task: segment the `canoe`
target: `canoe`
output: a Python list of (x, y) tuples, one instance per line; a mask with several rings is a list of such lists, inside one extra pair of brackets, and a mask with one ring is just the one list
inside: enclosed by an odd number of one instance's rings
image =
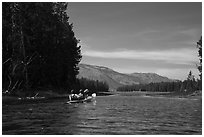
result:
[(94, 97), (90, 96), (88, 96), (88, 97), (84, 99), (76, 100), (67, 101), (66, 104), (76, 103), (80, 103), (91, 102), (92, 101)]

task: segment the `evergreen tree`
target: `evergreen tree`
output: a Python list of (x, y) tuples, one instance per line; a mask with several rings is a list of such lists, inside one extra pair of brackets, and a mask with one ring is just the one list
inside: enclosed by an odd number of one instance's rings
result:
[(156, 83), (142, 84), (138, 84), (122, 86), (117, 88), (117, 91), (148, 91), (159, 92), (157, 91), (162, 92), (179, 92), (181, 90), (183, 91), (184, 90), (186, 86), (184, 88), (184, 84), (180, 84), (183, 82), (180, 81), (176, 81), (178, 82), (164, 82)]
[(198, 55), (200, 64), (198, 65), (198, 69), (200, 73), (200, 78), (202, 81), (202, 36), (199, 41), (197, 43), (198, 51)]
[(193, 76), (192, 71), (190, 71), (187, 77), (188, 82), (189, 81), (191, 81), (196, 80), (194, 78), (194, 74)]
[(69, 24), (68, 19), (69, 18), (66, 12), (67, 7), (67, 3), (51, 3), (29, 2), (25, 3), (15, 2), (11, 3), (3, 2), (2, 7), (2, 35), (3, 59), (2, 63), (3, 69), (3, 89), (11, 91), (21, 89), (27, 90), (39, 87), (48, 88), (48, 87), (55, 88), (60, 89), (58, 88), (70, 89), (73, 84), (76, 80), (76, 76), (78, 73), (78, 64), (81, 58), (80, 47), (78, 45), (79, 41), (75, 38), (72, 24)]
[(195, 87), (194, 83), (195, 81), (194, 75), (193, 75), (191, 71), (190, 71), (187, 78), (187, 83), (186, 88), (188, 92), (190, 92), (194, 91)]
[(77, 82), (74, 88), (72, 88), (76, 91), (79, 91), (81, 89), (89, 89), (91, 92), (108, 91), (109, 87), (105, 82), (103, 82), (96, 80), (97, 81), (87, 79), (85, 78), (79, 78), (81, 79), (77, 79)]
[(202, 36), (199, 41), (197, 43), (198, 52), (199, 62), (200, 62), (198, 66), (198, 71), (199, 69), (200, 75), (199, 74), (200, 78), (200, 80), (199, 78), (198, 82), (197, 86), (198, 84), (198, 89), (201, 90), (202, 90)]

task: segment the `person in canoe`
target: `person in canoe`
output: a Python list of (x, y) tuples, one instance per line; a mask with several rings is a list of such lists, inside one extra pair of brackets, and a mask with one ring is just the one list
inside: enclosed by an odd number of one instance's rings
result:
[(69, 96), (69, 101), (76, 100), (84, 99), (83, 98), (82, 90), (83, 91), (81, 88), (78, 93), (74, 92), (74, 90), (71, 90), (71, 94), (69, 94), (69, 95), (68, 98)]
[(69, 100), (70, 101), (79, 99), (81, 95), (79, 90), (79, 93), (77, 93), (73, 90), (72, 89), (68, 96)]
[(84, 91), (81, 89), (80, 89), (78, 94), (74, 94), (74, 90), (71, 90), (71, 94), (69, 94), (69, 95), (68, 98), (69, 96), (69, 101), (76, 100), (82, 100), (88, 97), (89, 90), (87, 89), (84, 90)]
[(84, 97), (83, 90), (81, 89), (79, 90), (78, 99), (84, 99)]
[(83, 92), (82, 88), (79, 92), (78, 97), (79, 95), (79, 100), (86, 99), (88, 96), (89, 90), (87, 89), (86, 88)]
[(89, 90), (87, 89), (86, 88), (83, 92), (83, 94), (84, 98), (88, 97)]
[(68, 97), (70, 102), (72, 99), (72, 95), (74, 91), (75, 90), (71, 90), (69, 94), (68, 92)]

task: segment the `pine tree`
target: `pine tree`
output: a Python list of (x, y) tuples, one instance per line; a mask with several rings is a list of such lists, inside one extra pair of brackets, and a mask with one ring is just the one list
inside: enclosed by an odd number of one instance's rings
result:
[(191, 71), (190, 71), (187, 78), (186, 83), (186, 90), (189, 92), (194, 92), (195, 90), (196, 85), (195, 87), (196, 84), (195, 83), (195, 79), (194, 76)]
[(72, 29), (73, 25), (68, 23), (68, 16), (66, 12), (67, 7), (67, 3), (51, 3), (29, 2), (25, 3), (21, 2), (16, 2), (10, 3), (4, 2), (2, 5), (2, 26), (3, 34), (2, 38), (3, 56), (3, 60), (2, 64), (3, 68), (3, 89), (11, 91), (19, 89), (29, 90), (34, 88), (41, 87), (45, 88), (47, 87), (56, 88), (60, 88), (69, 89), (76, 80), (76, 76), (78, 72), (78, 63), (80, 62), (81, 56), (80, 46), (78, 46), (79, 40), (77, 40)]
[(202, 81), (202, 35), (200, 39), (197, 43), (198, 51), (198, 55), (200, 64), (198, 65), (198, 69), (200, 73), (200, 78)]
[(198, 71), (199, 69), (200, 75), (199, 74), (200, 78), (200, 80), (199, 78), (198, 82), (197, 86), (198, 84), (198, 89), (201, 90), (202, 90), (202, 35), (200, 39), (197, 43), (198, 52), (199, 62), (200, 62), (198, 66)]

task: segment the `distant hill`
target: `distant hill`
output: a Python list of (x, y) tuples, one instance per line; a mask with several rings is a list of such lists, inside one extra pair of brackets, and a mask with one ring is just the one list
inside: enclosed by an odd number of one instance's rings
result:
[(161, 76), (155, 73), (134, 73), (130, 74), (131, 76), (138, 77), (142, 79), (142, 81), (145, 81), (145, 83), (152, 83), (167, 82), (173, 82), (174, 80), (168, 78), (163, 76)]
[(109, 68), (101, 66), (90, 65), (84, 64), (79, 64), (79, 73), (77, 77), (80, 78), (86, 78), (92, 80), (104, 81), (105, 82), (109, 85), (109, 90), (115, 90), (119, 87), (125, 85), (140, 84), (144, 84), (154, 82), (152, 83), (163, 82), (170, 82), (175, 81), (165, 77), (164, 77), (154, 73), (139, 73), (125, 74), (117, 72)]

